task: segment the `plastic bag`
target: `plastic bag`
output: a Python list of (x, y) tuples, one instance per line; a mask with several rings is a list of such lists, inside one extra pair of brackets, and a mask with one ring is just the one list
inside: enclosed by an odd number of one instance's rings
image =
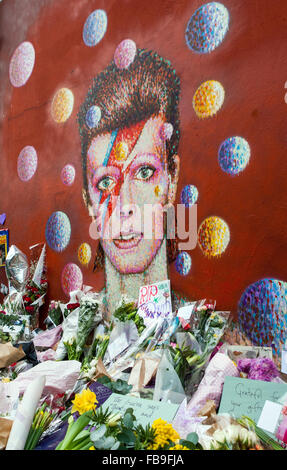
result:
[(156, 376), (155, 387), (154, 392), (153, 399), (157, 401), (161, 401), (179, 404), (186, 398), (185, 393), (179, 378), (173, 367), (172, 360), (170, 354), (168, 350), (164, 349), (161, 360), (159, 364)]

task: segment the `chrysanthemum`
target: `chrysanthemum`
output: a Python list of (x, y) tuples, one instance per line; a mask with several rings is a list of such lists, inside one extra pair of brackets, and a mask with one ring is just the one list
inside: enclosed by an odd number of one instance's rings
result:
[(155, 438), (154, 443), (149, 446), (148, 449), (152, 450), (156, 450), (161, 448), (163, 447), (171, 441), (172, 442), (179, 441), (180, 437), (176, 430), (173, 429), (172, 425), (168, 423), (160, 418), (153, 422), (152, 427), (155, 431)]

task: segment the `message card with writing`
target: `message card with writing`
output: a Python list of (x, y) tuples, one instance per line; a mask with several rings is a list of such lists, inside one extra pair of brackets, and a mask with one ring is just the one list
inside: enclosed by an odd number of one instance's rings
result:
[(280, 404), (287, 391), (287, 384), (244, 379), (235, 377), (226, 377), (224, 384), (219, 411), (219, 414), (227, 413), (236, 418), (246, 415), (258, 423), (261, 413), (267, 399), (268, 400)]
[(170, 291), (170, 280), (166, 280), (147, 286), (143, 286), (140, 288), (138, 306), (138, 314), (144, 318), (145, 325), (149, 325), (154, 319), (161, 318), (168, 318), (172, 316), (171, 292)]
[(144, 428), (147, 424), (152, 424), (154, 420), (160, 418), (171, 423), (178, 409), (179, 405), (165, 402), (162, 402), (139, 398), (131, 396), (116, 394), (114, 393), (108, 398), (102, 406), (103, 410), (109, 409), (115, 413), (120, 413), (123, 415), (128, 408), (132, 408), (135, 416), (137, 419), (137, 424), (141, 424)]

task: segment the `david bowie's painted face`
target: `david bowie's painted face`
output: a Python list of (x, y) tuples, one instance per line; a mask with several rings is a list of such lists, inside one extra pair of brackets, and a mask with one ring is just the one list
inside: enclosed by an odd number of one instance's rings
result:
[(104, 252), (114, 267), (121, 273), (141, 273), (150, 265), (163, 241), (164, 231), (162, 224), (162, 214), (154, 213), (154, 230), (149, 238), (144, 236), (144, 209), (146, 205), (159, 205), (164, 206), (168, 203), (170, 187), (172, 183), (167, 167), (166, 143), (162, 136), (161, 131), (164, 121), (163, 116), (155, 116), (124, 129), (103, 134), (96, 137), (92, 140), (87, 153), (87, 170), (89, 194), (98, 231)]

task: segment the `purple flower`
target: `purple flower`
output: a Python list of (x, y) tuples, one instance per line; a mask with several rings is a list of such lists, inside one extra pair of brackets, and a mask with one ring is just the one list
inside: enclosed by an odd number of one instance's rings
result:
[(247, 378), (253, 380), (258, 380), (270, 382), (274, 380), (275, 378), (279, 377), (279, 373), (276, 366), (272, 360), (268, 358), (257, 358), (253, 359), (240, 359), (238, 362), (238, 367), (239, 371), (243, 372), (248, 374)]

